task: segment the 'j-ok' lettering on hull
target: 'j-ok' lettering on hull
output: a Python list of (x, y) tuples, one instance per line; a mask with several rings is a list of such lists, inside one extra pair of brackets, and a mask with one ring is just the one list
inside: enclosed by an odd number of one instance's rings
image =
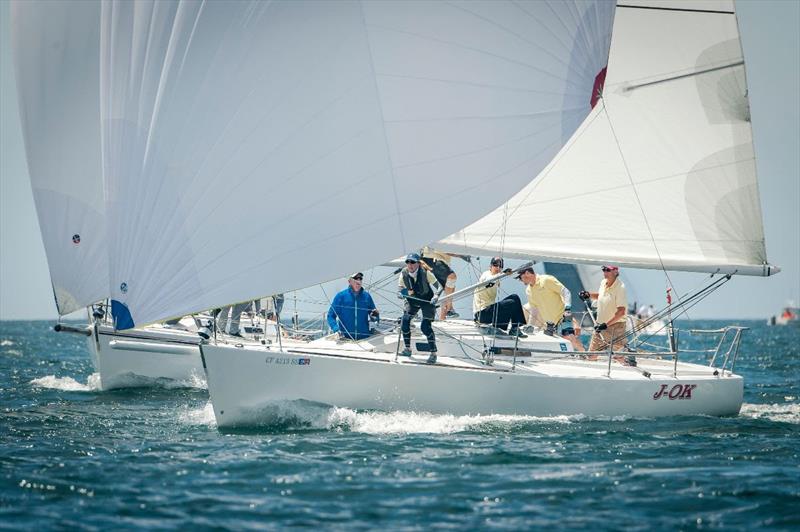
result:
[(653, 394), (653, 399), (656, 400), (667, 397), (670, 400), (682, 399), (681, 400), (687, 399), (692, 400), (692, 391), (698, 386), (694, 384), (678, 384), (674, 385), (662, 384), (657, 392)]

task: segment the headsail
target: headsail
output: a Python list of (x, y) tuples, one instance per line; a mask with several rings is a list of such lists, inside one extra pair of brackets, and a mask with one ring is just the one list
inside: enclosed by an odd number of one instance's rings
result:
[(103, 186), (101, 167), (99, 96), (99, 58), (100, 4), (95, 2), (25, 1), (11, 4), (13, 50), (21, 121), (33, 194), (50, 272), (58, 314), (63, 315), (108, 297), (108, 260), (105, 231)]
[(744, 64), (736, 18), (731, 1), (623, 1), (618, 6), (605, 85), (593, 111), (553, 162), (534, 180), (503, 207), (437, 245), (459, 252), (492, 253), (557, 261), (599, 263), (610, 260), (633, 267), (765, 275), (778, 271), (767, 263), (758, 190)]
[(590, 111), (591, 91), (607, 60), (614, 5), (606, 2), (576, 0), (557, 2), (259, 2), (103, 2), (101, 54), (103, 144), (110, 240), (110, 284), (118, 327), (124, 328), (218, 305), (319, 283), (365, 265), (377, 264), (463, 227), (508, 199), (545, 167)]

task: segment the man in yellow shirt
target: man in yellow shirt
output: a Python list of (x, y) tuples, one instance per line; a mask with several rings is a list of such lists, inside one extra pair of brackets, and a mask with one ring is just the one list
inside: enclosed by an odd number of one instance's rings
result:
[(607, 349), (609, 344), (613, 342), (613, 349), (620, 349), (627, 344), (625, 329), (625, 318), (628, 306), (625, 286), (619, 278), (619, 270), (618, 266), (604, 265), (602, 269), (604, 278), (597, 293), (581, 292), (580, 297), (585, 300), (592, 299), (597, 299), (597, 316), (595, 332), (592, 336), (589, 351), (599, 351)]
[(561, 322), (561, 335), (570, 340), (575, 350), (584, 351), (583, 346), (575, 334), (574, 326), (572, 322), (571, 313), (565, 313), (571, 303), (571, 293), (554, 275), (538, 274), (531, 268), (525, 268), (516, 277), (526, 285), (526, 292), (531, 312), (531, 323), (543, 329), (554, 332), (557, 325)]

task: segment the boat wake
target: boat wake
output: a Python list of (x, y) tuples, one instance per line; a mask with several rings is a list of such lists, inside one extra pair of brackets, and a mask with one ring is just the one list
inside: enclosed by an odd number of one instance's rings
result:
[[(271, 432), (278, 431), (313, 430), (360, 433), (374, 435), (439, 434), (452, 434), (464, 432), (494, 432), (521, 429), (534, 426), (601, 421), (621, 422), (639, 419), (648, 419), (624, 416), (612, 417), (591, 417), (582, 415), (536, 416), (514, 415), (455, 415), (408, 411), (383, 412), (377, 411), (362, 411), (299, 400), (275, 402), (250, 411), (245, 426)], [(786, 404), (743, 404), (741, 417), (800, 424), (800, 403)], [(212, 403), (210, 399), (203, 407), (182, 410), (178, 418), (184, 425), (217, 427)]]
[(777, 403), (769, 404), (750, 404), (744, 403), (739, 414), (743, 417), (758, 419), (764, 419), (777, 422), (783, 422), (796, 424), (800, 424), (800, 403), (785, 403), (781, 404)]
[(119, 389), (134, 388), (186, 389), (207, 389), (205, 375), (194, 373), (187, 379), (174, 379), (159, 377), (151, 377), (127, 373), (129, 374), (117, 375), (107, 383), (107, 388)]
[(30, 385), (34, 387), (41, 388), (65, 391), (92, 392), (100, 390), (100, 379), (98, 373), (92, 373), (87, 379), (86, 385), (80, 382), (71, 377), (58, 377), (51, 375), (31, 380)]
[(345, 408), (334, 407), (330, 409), (326, 420), (328, 429), (373, 434), (448, 434), (464, 432), (505, 430), (523, 425), (548, 423), (567, 424), (576, 420), (576, 416), (563, 416), (541, 417), (517, 415), (454, 415), (407, 411), (387, 412), (360, 412)]
[[(409, 411), (382, 412), (378, 411), (363, 411), (300, 400), (274, 402), (251, 409), (246, 413), (238, 413), (244, 427), (270, 431), (315, 430), (383, 435), (426, 434), (450, 434), (462, 432), (491, 432), (511, 430), (526, 426), (548, 424), (568, 424), (586, 420), (586, 416), (552, 416), (542, 417), (518, 415), (456, 415)], [(215, 425), (213, 410), (210, 401), (203, 409), (187, 412), (181, 417), (189, 424)]]

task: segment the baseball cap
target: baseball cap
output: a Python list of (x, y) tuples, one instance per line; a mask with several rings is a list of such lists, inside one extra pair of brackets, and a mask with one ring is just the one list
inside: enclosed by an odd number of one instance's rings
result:
[(601, 269), (604, 271), (619, 271), (619, 269), (617, 266), (611, 265), (603, 265)]
[(363, 275), (364, 276), (362, 272), (358, 272), (351, 274), (349, 277), (349, 279), (354, 279), (359, 278), (363, 279)]
[(493, 257), (491, 260), (490, 265), (495, 266), (503, 267), (503, 259), (500, 257)]
[(516, 276), (517, 279), (521, 279), (521, 276), (526, 273), (535, 273), (534, 269), (531, 266), (520, 271)]
[(419, 262), (420, 260), (420, 255), (417, 253), (410, 253), (406, 256), (405, 261), (406, 263), (411, 262)]

